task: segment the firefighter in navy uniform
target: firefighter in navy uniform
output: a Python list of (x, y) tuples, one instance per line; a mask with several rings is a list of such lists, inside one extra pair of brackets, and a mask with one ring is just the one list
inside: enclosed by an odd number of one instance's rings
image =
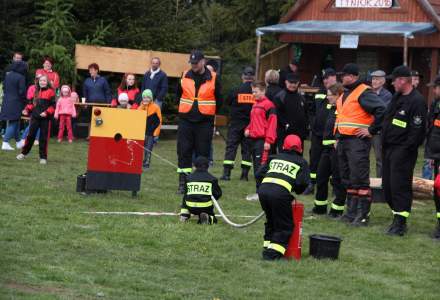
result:
[(327, 118), (322, 141), (323, 149), (319, 163), (317, 175), (317, 190), (315, 198), (315, 205), (312, 211), (315, 214), (326, 214), (329, 202), (328, 199), (328, 184), (331, 176), (331, 181), (333, 189), (335, 195), (335, 199), (332, 203), (328, 216), (332, 218), (338, 218), (343, 215), (346, 197), (346, 192), (341, 180), (339, 172), (338, 159), (335, 147), (336, 147), (336, 140), (334, 134), (334, 127), (336, 119), (336, 100), (342, 95), (344, 90), (342, 85), (340, 83), (336, 83), (328, 88), (327, 94), (329, 113)]
[(208, 172), (209, 165), (209, 161), (206, 157), (200, 156), (194, 161), (195, 171), (186, 177), (185, 190), (181, 208), (180, 219), (183, 223), (190, 218), (191, 214), (199, 216), (198, 224), (213, 224), (218, 222), (215, 216), (213, 203), (211, 197), (213, 196), (217, 201), (222, 195), (222, 191), (216, 178)]
[(244, 136), (245, 129), (250, 121), (250, 113), (255, 100), (252, 91), (251, 83), (254, 81), (255, 75), (255, 70), (251, 67), (247, 67), (243, 70), (242, 77), (242, 84), (235, 90), (231, 94), (226, 100), (225, 104), (230, 106), (230, 119), (228, 131), (224, 161), (224, 167), (223, 176), (219, 179), (224, 180), (230, 180), (231, 171), (234, 167), (237, 150), (239, 145), (241, 145), (241, 165), (242, 171), (240, 180), (248, 181), (248, 174), (252, 165), (251, 150), (251, 144), (248, 138)]
[(190, 55), (189, 63), (191, 64), (191, 69), (185, 72), (182, 77), (177, 86), (176, 97), (179, 102), (179, 120), (177, 138), (177, 148), (178, 162), (179, 184), (178, 193), (184, 193), (185, 184), (185, 176), (192, 172), (192, 155), (209, 157), (212, 140), (215, 114), (221, 105), (222, 100), (221, 95), (221, 88), (219, 79), (215, 72), (211, 72), (205, 65), (205, 61), (203, 53), (198, 50), (194, 50)]
[(327, 89), (337, 82), (336, 77), (336, 71), (331, 68), (323, 70), (323, 86), (315, 96), (315, 116), (311, 128), (312, 133), (311, 137), (310, 158), (310, 166), (311, 184), (304, 193), (304, 195), (313, 194), (315, 185), (317, 180), (317, 172), (320, 158), (323, 150), (323, 146), (322, 142), (323, 138), (323, 134), (329, 113), (329, 109), (327, 97)]
[(393, 221), (387, 232), (388, 235), (403, 236), (406, 232), (407, 228), (406, 223), (411, 211), (412, 201), (412, 185), (414, 168), (417, 160), (418, 152), (418, 147), (423, 143), (425, 135), (427, 109), (424, 98), (412, 85), (411, 72), (409, 68), (405, 66), (399, 66), (393, 70), (392, 76), (395, 93), (387, 110), (383, 124), (382, 136), (383, 150), (383, 179), (382, 183), (386, 200), (392, 210), (394, 216)]
[(339, 169), (343, 184), (347, 191), (347, 212), (340, 218), (344, 222), (349, 223), (354, 226), (368, 226), (371, 203), (370, 174), (370, 159), (369, 155), (371, 147), (371, 138), (380, 131), (386, 107), (377, 95), (372, 91), (370, 87), (362, 83), (359, 79), (359, 69), (357, 65), (352, 63), (345, 65), (341, 73), (341, 78), (345, 89), (344, 93), (337, 101), (337, 117), (335, 125), (335, 134), (337, 138), (337, 148)]
[(436, 210), (436, 216), (438, 224), (436, 229), (433, 234), (433, 238), (440, 240), (440, 192), (438, 184), (439, 183), (437, 178), (439, 174), (440, 160), (440, 76), (437, 76), (434, 81), (435, 82), (429, 84), (429, 86), (433, 87), (434, 99), (432, 103), (429, 111), (428, 124), (428, 132), (426, 145), (425, 150), (425, 157), (434, 160), (434, 179), (436, 179), (436, 183), (434, 186), (434, 199)]
[(293, 229), (292, 202), (295, 198), (291, 193), (301, 194), (306, 188), (310, 181), (310, 174), (308, 164), (302, 156), (302, 143), (300, 138), (296, 135), (288, 135), (285, 139), (283, 145), (282, 152), (276, 155), (269, 157), (268, 163), (260, 168), (257, 175), (260, 179), (264, 177), (261, 185), (258, 189), (260, 203), (266, 215), (266, 218), (263, 249), (263, 259), (268, 260), (276, 260), (282, 258), (288, 246), (289, 239)]

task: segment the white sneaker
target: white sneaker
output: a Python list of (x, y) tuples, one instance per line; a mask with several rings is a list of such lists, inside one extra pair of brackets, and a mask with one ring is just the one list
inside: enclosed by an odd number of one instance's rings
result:
[(8, 143), (10, 142), (3, 142), (2, 144), (2, 148), (0, 149), (8, 151), (16, 150)]
[(47, 164), (47, 160), (45, 159), (40, 159), (40, 164), (44, 165)]
[(258, 201), (259, 199), (259, 197), (257, 193), (253, 194), (250, 194), (246, 196), (246, 200), (249, 201)]
[(20, 139), (20, 141), (16, 143), (16, 149), (22, 149), (24, 147), (25, 141), (23, 138), (21, 141)]
[(39, 145), (39, 141), (37, 140), (35, 140), (34, 143), (35, 146)]
[(17, 155), (16, 158), (18, 160), (24, 160), (26, 157), (27, 156), (21, 153)]

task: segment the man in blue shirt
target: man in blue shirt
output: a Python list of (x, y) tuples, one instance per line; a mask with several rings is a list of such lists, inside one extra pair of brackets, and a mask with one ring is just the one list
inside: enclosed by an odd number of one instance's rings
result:
[(163, 102), (168, 90), (168, 81), (167, 74), (160, 69), (161, 62), (158, 57), (154, 57), (151, 61), (151, 66), (150, 70), (145, 73), (143, 79), (141, 87), (141, 92), (149, 88), (153, 93), (154, 99), (161, 109)]
[(111, 91), (110, 87), (106, 79), (98, 74), (99, 72), (99, 66), (95, 63), (93, 63), (88, 66), (88, 68), (90, 75), (84, 82), (83, 87), (83, 97), (85, 97), (87, 103), (111, 103), (111, 97), (112, 99)]

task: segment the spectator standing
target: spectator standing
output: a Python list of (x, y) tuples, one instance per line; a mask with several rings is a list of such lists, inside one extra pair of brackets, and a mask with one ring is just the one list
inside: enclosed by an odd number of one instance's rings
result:
[(159, 106), (162, 109), (163, 102), (168, 90), (168, 81), (167, 74), (161, 70), (160, 65), (161, 67), (161, 62), (158, 57), (154, 57), (151, 61), (151, 65), (150, 70), (145, 73), (143, 79), (141, 87), (141, 92), (149, 88), (152, 91), (155, 101)]
[(88, 66), (88, 68), (90, 75), (84, 82), (83, 87), (83, 97), (85, 97), (87, 103), (106, 103), (110, 104), (112, 99), (111, 94), (110, 86), (105, 78), (99, 75), (99, 67), (97, 63), (93, 63)]

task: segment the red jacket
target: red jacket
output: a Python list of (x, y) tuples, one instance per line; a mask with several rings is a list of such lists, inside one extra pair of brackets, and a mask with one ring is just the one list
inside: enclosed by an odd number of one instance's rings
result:
[(252, 107), (250, 115), (250, 122), (246, 129), (249, 130), (249, 137), (255, 139), (265, 139), (265, 143), (274, 144), (276, 140), (277, 136), (276, 132), (277, 128), (277, 118), (275, 106), (268, 98), (264, 97), (262, 100), (258, 100)]
[[(137, 109), (139, 106), (139, 104), (137, 103), (140, 92), (139, 88), (131, 88), (123, 90), (124, 89), (118, 88), (117, 93), (118, 91), (118, 96), (122, 93), (127, 93), (129, 100), (129, 104), (131, 105), (131, 109)], [(117, 107), (119, 104), (118, 99), (112, 99), (111, 106), (113, 107)]]
[(44, 112), (49, 116), (54, 114), (55, 110), (55, 93), (53, 89), (50, 88), (46, 88), (39, 91), (37, 96), (33, 99), (29, 99), (30, 104), (26, 105), (25, 109), (28, 113), (32, 112), (32, 116), (35, 117), (40, 118), (40, 114)]
[(56, 90), (57, 89), (59, 88), (60, 80), (59, 74), (53, 70), (47, 71), (43, 69), (37, 69), (36, 71), (36, 75), (44, 75), (48, 77), (49, 81), (51, 81), (52, 85), (52, 88)]

